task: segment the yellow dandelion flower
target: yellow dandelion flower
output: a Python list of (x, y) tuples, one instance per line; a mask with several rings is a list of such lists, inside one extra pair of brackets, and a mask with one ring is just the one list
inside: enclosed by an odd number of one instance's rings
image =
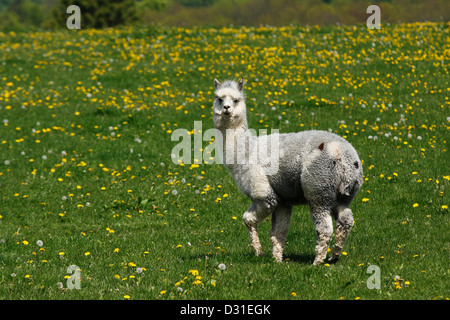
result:
[(197, 270), (189, 270), (189, 274), (190, 273), (194, 276), (195, 276), (199, 275), (199, 271)]

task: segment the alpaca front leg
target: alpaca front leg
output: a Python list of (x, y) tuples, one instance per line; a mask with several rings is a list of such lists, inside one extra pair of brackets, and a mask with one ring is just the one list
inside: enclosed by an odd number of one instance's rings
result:
[(283, 254), (285, 243), (288, 233), (292, 211), (292, 207), (277, 207), (272, 216), (272, 220), (271, 239), (273, 246), (273, 256), (277, 262), (282, 262)]
[(257, 225), (266, 217), (271, 213), (270, 206), (267, 205), (258, 201), (254, 201), (247, 211), (244, 213), (243, 218), (244, 222), (247, 226), (251, 244), (255, 251), (257, 256), (261, 256), (263, 254), (262, 249), (259, 238), (258, 233)]
[(338, 261), (342, 251), (344, 245), (349, 235), (353, 225), (353, 216), (352, 211), (348, 208), (338, 208), (336, 223), (336, 227), (335, 244), (332, 251), (332, 255), (329, 261), (334, 262)]
[(262, 256), (263, 254), (262, 247), (260, 243), (258, 232), (258, 229), (256, 225), (252, 226), (247, 225), (249, 235), (251, 244), (257, 256)]
[(313, 263), (316, 266), (321, 264), (325, 260), (329, 246), (329, 243), (332, 237), (333, 227), (332, 223), (332, 219), (328, 211), (312, 211), (311, 214), (315, 225), (316, 237), (315, 259)]

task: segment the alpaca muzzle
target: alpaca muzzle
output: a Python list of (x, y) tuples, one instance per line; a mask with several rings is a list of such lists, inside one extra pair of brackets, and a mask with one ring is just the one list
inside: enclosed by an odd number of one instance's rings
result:
[(230, 106), (226, 105), (228, 106), (223, 106), (224, 109), (223, 114), (228, 116), (231, 115), (231, 106)]

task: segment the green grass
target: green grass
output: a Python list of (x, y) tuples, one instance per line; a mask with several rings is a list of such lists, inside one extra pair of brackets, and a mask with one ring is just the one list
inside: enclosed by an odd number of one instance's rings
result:
[[(0, 34), (0, 224), (0, 299), (443, 299), (449, 297), (449, 152), (449, 24), (397, 24), (372, 31), (363, 26), (259, 28), (125, 29)], [(246, 78), (249, 127), (287, 132), (311, 129), (330, 130), (349, 139), (363, 160), (365, 182), (352, 206), (356, 223), (344, 250), (346, 254), (337, 264), (313, 267), (315, 235), (307, 207), (295, 208), (283, 264), (275, 263), (271, 256), (270, 221), (262, 222), (259, 233), (266, 256), (254, 257), (241, 216), (251, 202), (239, 192), (224, 166), (215, 164), (179, 165), (172, 163), (170, 154), (177, 141), (171, 141), (171, 133), (178, 128), (193, 130), (195, 121), (203, 121), (203, 132), (212, 127), (213, 80), (242, 77)], [(381, 290), (367, 289), (368, 265), (377, 265), (381, 272)], [(80, 266), (81, 290), (67, 289), (68, 266)]]

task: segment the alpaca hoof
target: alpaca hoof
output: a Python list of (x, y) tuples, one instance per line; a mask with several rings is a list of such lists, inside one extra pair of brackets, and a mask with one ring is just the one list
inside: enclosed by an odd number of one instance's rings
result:
[(283, 261), (282, 257), (273, 256), (273, 260), (274, 259), (276, 263), (282, 263)]
[(316, 260), (313, 262), (313, 266), (320, 266), (318, 265), (322, 264), (323, 260)]
[(261, 247), (260, 243), (255, 244), (253, 245), (253, 249), (254, 249), (257, 256), (263, 256), (262, 245)]
[(328, 260), (328, 262), (334, 264), (332, 263), (337, 263), (339, 260), (340, 256), (331, 256)]

